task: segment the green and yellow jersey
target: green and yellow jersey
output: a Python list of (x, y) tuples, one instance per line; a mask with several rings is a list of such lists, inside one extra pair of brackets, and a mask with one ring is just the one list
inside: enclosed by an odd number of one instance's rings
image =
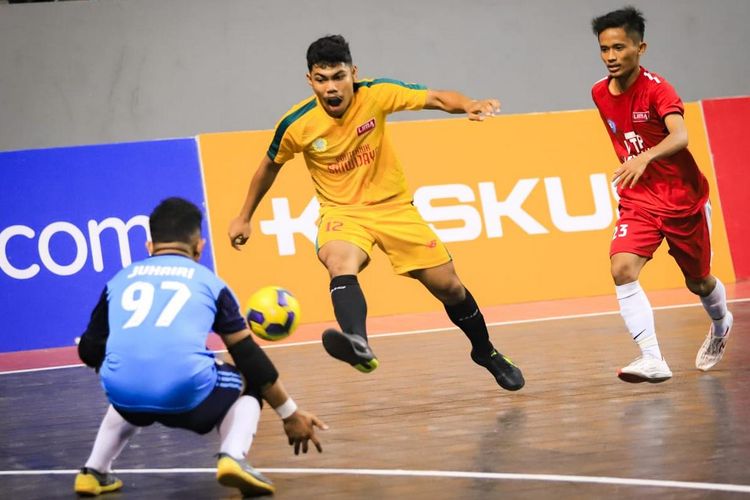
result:
[(275, 164), (283, 164), (293, 158), (296, 153), (302, 152), (313, 181), (321, 207), (340, 206), (363, 206), (389, 202), (411, 202), (402, 167), (392, 146), (385, 127), (387, 114), (403, 110), (419, 110), (424, 107), (427, 94), (426, 87), (390, 79), (374, 79), (355, 82), (353, 99), (345, 114), (339, 119), (328, 115), (314, 96), (295, 104), (278, 123), (267, 155)]

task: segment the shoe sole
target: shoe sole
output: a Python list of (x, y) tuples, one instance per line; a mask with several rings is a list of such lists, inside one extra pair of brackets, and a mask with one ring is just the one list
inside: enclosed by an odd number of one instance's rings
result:
[(271, 484), (262, 481), (251, 474), (245, 471), (235, 462), (230, 460), (222, 463), (220, 462), (217, 467), (217, 481), (224, 486), (239, 489), (244, 496), (250, 496), (269, 495), (275, 493), (275, 487)]
[(513, 392), (517, 391), (521, 389), (525, 386), (525, 381), (521, 374), (521, 381), (512, 385), (505, 384), (501, 383), (498, 380), (498, 384), (504, 389)]
[(329, 329), (324, 332), (322, 336), (322, 343), (327, 353), (334, 358), (349, 364), (361, 372), (365, 373), (369, 373), (376, 369), (379, 365), (378, 358), (366, 359), (356, 353), (355, 348), (351, 340), (341, 333), (333, 329)]
[(233, 474), (229, 474), (217, 478), (218, 481), (222, 486), (239, 489), (243, 496), (251, 496), (270, 495), (275, 492), (275, 488), (254, 478), (252, 482), (250, 481), (251, 475), (245, 474), (241, 477)]
[(650, 378), (635, 374), (622, 372), (621, 371), (616, 374), (622, 381), (635, 384), (636, 383), (641, 383), (645, 382), (652, 383), (658, 383), (663, 382), (673, 377), (671, 375), (667, 376), (657, 377)]

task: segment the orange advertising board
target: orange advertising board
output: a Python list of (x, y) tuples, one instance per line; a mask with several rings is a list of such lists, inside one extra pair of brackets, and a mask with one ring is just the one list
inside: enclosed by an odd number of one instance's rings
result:
[[(453, 256), (459, 276), (481, 304), (491, 305), (615, 293), (609, 271), (608, 248), (617, 214), (609, 180), (618, 163), (596, 110), (570, 112), (500, 116), (479, 123), (461, 119), (389, 123), (391, 137), (406, 171), (416, 206), (445, 242)], [(285, 286), (302, 302), (302, 322), (328, 321), (334, 318), (328, 291), (329, 276), (315, 255), (317, 204), (307, 170), (301, 155), (285, 165), (255, 214), (250, 242), (239, 252), (230, 247), (226, 229), (243, 202), (250, 179), (271, 141), (272, 130), (200, 135), (199, 142), (217, 270), (244, 302), (255, 289), (271, 284)], [(394, 275), (386, 257), (376, 249), (371, 265), (360, 275), (371, 316), (440, 310), (443, 306), (414, 280)], [(690, 149), (710, 182), (713, 205), (713, 272), (727, 283), (735, 281), (699, 104), (686, 104), (686, 119), (690, 136)], [(640, 277), (645, 290), (681, 287), (684, 279), (663, 245)]]

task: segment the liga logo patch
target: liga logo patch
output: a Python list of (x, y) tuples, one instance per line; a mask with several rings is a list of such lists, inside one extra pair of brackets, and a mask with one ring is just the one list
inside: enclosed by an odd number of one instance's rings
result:
[(358, 127), (357, 128), (357, 135), (360, 136), (369, 131), (375, 128), (375, 119), (373, 118)]
[(632, 118), (633, 122), (638, 123), (649, 121), (650, 115), (648, 111), (634, 111), (632, 114)]

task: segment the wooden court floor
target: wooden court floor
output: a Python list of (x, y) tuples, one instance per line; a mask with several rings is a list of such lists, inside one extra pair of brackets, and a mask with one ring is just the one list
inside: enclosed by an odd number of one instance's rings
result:
[[(516, 394), (501, 390), (487, 372), (470, 362), (468, 343), (456, 328), (397, 335), (372, 335), (371, 343), (382, 365), (367, 376), (327, 357), (319, 342), (281, 346), (268, 351), (298, 403), (323, 418), (331, 428), (321, 434), (325, 452), (295, 456), (285, 441), (280, 423), (273, 412), (264, 412), (249, 460), (276, 482), (278, 499), (364, 499), (615, 498), (750, 498), (750, 302), (740, 299), (730, 305), (736, 324), (723, 362), (706, 374), (694, 369), (694, 358), (709, 325), (702, 307), (659, 308), (655, 313), (661, 348), (675, 376), (665, 383), (629, 385), (616, 379), (615, 371), (638, 355), (618, 315), (612, 312), (493, 325), (490, 331), (495, 344), (524, 370), (527, 386)], [(94, 372), (79, 366), (58, 369), (0, 373), (0, 498), (27, 499), (72, 498), (73, 473), (87, 457), (106, 403)], [(126, 487), (106, 499), (239, 499), (239, 494), (218, 485), (213, 478), (218, 438), (152, 426), (135, 437), (115, 465)]]

